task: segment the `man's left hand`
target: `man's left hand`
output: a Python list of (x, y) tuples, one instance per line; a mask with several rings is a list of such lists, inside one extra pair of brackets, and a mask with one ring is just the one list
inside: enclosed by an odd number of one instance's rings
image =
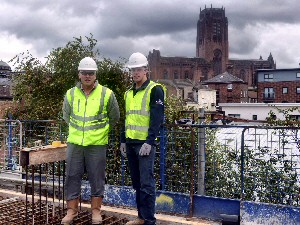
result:
[(142, 156), (149, 155), (151, 151), (151, 145), (150, 145), (146, 143), (144, 143), (141, 148), (139, 152), (139, 155)]

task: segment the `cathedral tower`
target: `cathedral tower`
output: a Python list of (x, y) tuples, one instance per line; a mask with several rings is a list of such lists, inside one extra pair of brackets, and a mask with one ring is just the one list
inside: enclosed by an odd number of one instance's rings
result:
[(228, 45), (229, 47), (228, 38), (228, 21), (225, 15), (225, 8), (206, 8), (202, 10), (200, 9), (199, 19), (197, 25), (196, 53), (196, 57), (202, 58), (212, 65), (214, 75), (220, 74), (226, 71), (226, 66), (228, 62)]

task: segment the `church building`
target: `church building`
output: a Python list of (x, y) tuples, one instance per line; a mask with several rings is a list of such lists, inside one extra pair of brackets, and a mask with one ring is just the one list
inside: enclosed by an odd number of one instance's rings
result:
[(261, 69), (276, 69), (276, 65), (272, 56), (271, 53), (266, 60), (263, 60), (261, 56), (256, 59), (229, 59), (229, 52), (228, 29), (228, 20), (225, 14), (225, 8), (212, 8), (212, 6), (209, 8), (200, 9), (199, 18), (197, 24), (196, 51), (195, 50), (196, 56), (192, 58), (186, 57), (168, 57), (162, 56), (160, 51), (155, 49), (148, 54), (149, 65), (151, 72), (151, 79), (156, 80), (188, 80), (193, 84), (196, 85), (203, 82), (210, 85), (212, 83), (207, 81), (225, 72), (243, 81), (243, 84), (247, 85), (249, 90), (255, 90), (256, 82), (255, 78), (256, 70)]

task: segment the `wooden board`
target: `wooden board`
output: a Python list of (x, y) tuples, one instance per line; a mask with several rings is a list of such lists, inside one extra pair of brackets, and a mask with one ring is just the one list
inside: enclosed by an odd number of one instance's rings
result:
[(43, 146), (41, 148), (35, 149), (25, 148), (20, 151), (20, 162), (21, 166), (33, 165), (37, 165), (45, 163), (55, 162), (58, 161), (62, 161), (66, 159), (66, 151), (67, 145), (63, 144), (58, 147), (55, 147), (51, 145)]

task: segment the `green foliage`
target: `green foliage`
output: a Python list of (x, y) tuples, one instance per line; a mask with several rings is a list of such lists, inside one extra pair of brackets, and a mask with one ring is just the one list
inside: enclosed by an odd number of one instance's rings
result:
[(180, 98), (177, 97), (173, 95), (169, 96), (168, 96), (165, 101), (165, 119), (166, 124), (174, 124), (176, 120), (180, 119), (181, 113), (184, 109), (184, 101)]
[(128, 73), (123, 70), (124, 65), (120, 62), (113, 62), (109, 59), (104, 59), (98, 63), (98, 67), (97, 78), (99, 82), (100, 83), (114, 91), (115, 94), (120, 108), (120, 123), (123, 124), (125, 120), (125, 105), (124, 94), (126, 91), (130, 86), (132, 82), (132, 81)]
[(238, 163), (240, 159), (237, 150), (233, 148), (229, 145), (225, 145), (220, 142), (216, 136), (217, 129), (206, 128), (205, 131), (206, 136), (205, 140), (206, 152), (206, 175), (205, 173), (206, 181), (206, 194), (210, 196), (222, 197), (231, 198), (240, 198), (240, 172), (239, 168)]
[[(241, 153), (240, 144), (230, 143), (231, 140), (224, 137), (223, 141), (218, 140), (216, 135), (222, 128), (214, 129), (206, 128), (206, 194), (209, 195), (228, 198), (242, 198), (245, 200), (257, 201), (278, 204), (298, 205), (297, 200), (294, 196), (300, 189), (297, 179), (298, 155), (294, 152), (299, 152), (300, 147), (299, 142), (298, 133), (299, 122), (294, 119), (291, 113), (299, 109), (297, 106), (289, 109), (278, 109), (270, 111), (268, 119), (269, 125), (265, 128), (259, 127), (253, 129), (248, 135), (243, 146), (244, 150), (243, 159), (244, 163), (243, 186), (244, 184), (243, 194), (241, 187)], [(279, 113), (283, 113), (283, 120), (278, 119)], [(286, 146), (291, 141), (295, 147)], [(237, 141), (242, 138), (237, 134)]]
[[(195, 139), (195, 133), (193, 132), (191, 127), (179, 127), (172, 124), (167, 124), (166, 129), (167, 127), (167, 141), (166, 145), (165, 166), (166, 170), (165, 173), (167, 178), (166, 182), (167, 190), (169, 191), (185, 193), (189, 193), (191, 186), (191, 182), (193, 175), (192, 166), (194, 166), (193, 156), (195, 148), (195, 142), (190, 141)], [(156, 164), (159, 165), (158, 159)]]
[[(290, 126), (295, 127), (295, 126), (299, 127), (300, 125), (300, 121), (295, 119), (291, 114), (291, 113), (296, 112), (300, 113), (299, 107), (292, 107), (285, 109), (281, 109), (277, 107), (274, 106), (272, 111), (271, 109), (269, 113), (268, 112), (267, 122), (269, 126)], [(278, 119), (278, 114), (282, 114), (282, 115), (284, 119)]]
[[(198, 111), (193, 107), (187, 107), (185, 101), (181, 98), (173, 95), (169, 95), (165, 100), (165, 120), (166, 124), (175, 124), (176, 120), (183, 118), (188, 117), (194, 118), (196, 114), (197, 115), (198, 115)], [(188, 111), (188, 115), (187, 113)]]
[(286, 159), (284, 155), (276, 148), (272, 150), (266, 147), (259, 147), (255, 150), (246, 149), (245, 154), (245, 184), (244, 199), (247, 200), (264, 202), (278, 204), (291, 204), (290, 199), (295, 192), (295, 190), (299, 190), (299, 184), (297, 184), (297, 175), (296, 171), (291, 168), (296, 168), (296, 163)]
[[(299, 161), (298, 156), (295, 152), (299, 152), (300, 148), (300, 142), (298, 132), (299, 134), (300, 121), (292, 115), (300, 113), (299, 107), (292, 107), (283, 109), (273, 106), (274, 109), (269, 112), (267, 120), (269, 126), (280, 126), (282, 129), (277, 129), (273, 131), (273, 135), (276, 135), (280, 137), (280, 144), (279, 148), (284, 150), (282, 152), (278, 152), (278, 149), (274, 149), (276, 154), (272, 155), (270, 160), (271, 166), (267, 165), (265, 173), (273, 175), (272, 179), (268, 179), (268, 186), (266, 186), (267, 192), (269, 196), (275, 196), (273, 203), (289, 204), (294, 205), (296, 200), (292, 200), (294, 193), (299, 193), (300, 187), (299, 182), (297, 176), (297, 162)], [(291, 149), (289, 155), (286, 154), (286, 144), (292, 141), (296, 147), (296, 148)], [(284, 119), (279, 119), (278, 115), (281, 114)], [(287, 126), (287, 129), (282, 128)], [(277, 168), (279, 164), (281, 167)]]
[[(14, 110), (10, 111), (14, 118), (31, 120), (44, 119), (56, 119), (61, 118), (61, 109), (64, 96), (67, 90), (74, 86), (78, 80), (78, 65), (80, 60), (85, 57), (89, 56), (95, 59), (98, 66), (97, 78), (101, 84), (106, 86), (114, 91), (121, 108), (123, 107), (123, 94), (130, 82), (129, 76), (123, 70), (123, 63), (119, 62), (113, 62), (109, 59), (97, 60), (100, 54), (96, 47), (97, 42), (91, 34), (90, 37), (84, 37), (74, 38), (74, 40), (67, 43), (66, 46), (53, 49), (46, 58), (46, 63), (42, 63), (38, 59), (33, 57), (29, 52), (17, 55), (13, 60), (19, 75), (14, 77), (14, 98), (15, 102), (20, 104)], [(124, 117), (124, 112), (122, 116)]]

